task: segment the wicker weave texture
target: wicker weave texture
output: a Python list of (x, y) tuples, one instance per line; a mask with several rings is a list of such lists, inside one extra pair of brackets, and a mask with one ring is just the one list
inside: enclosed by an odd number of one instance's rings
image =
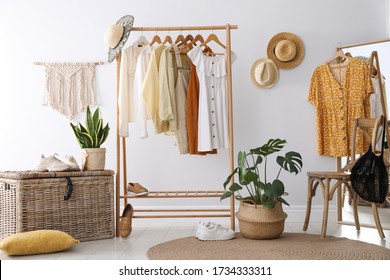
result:
[(54, 229), (63, 231), (82, 241), (110, 238), (114, 237), (114, 199), (113, 176), (83, 176), (79, 177), (70, 177), (73, 185), (73, 191), (70, 200), (63, 200), (67, 189), (67, 182), (65, 178), (42, 178), (22, 180), (15, 180), (16, 189), (15, 194), (11, 192), (5, 192), (0, 195), (2, 204), (1, 207), (3, 211), (8, 204), (8, 216), (12, 217), (12, 211), (14, 211), (13, 218), (5, 219), (1, 221), (1, 232), (2, 238), (12, 233), (36, 230), (41, 229)]
[[(9, 183), (4, 181), (0, 183), (0, 201), (1, 205), (0, 210), (1, 225), (0, 236), (0, 240), (7, 236), (15, 233), (16, 228), (15, 224), (16, 220), (16, 183)], [(9, 224), (11, 226), (5, 226)]]

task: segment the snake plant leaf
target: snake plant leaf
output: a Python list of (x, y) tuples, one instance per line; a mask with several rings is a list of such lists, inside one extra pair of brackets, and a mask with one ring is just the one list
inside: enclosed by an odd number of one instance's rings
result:
[(301, 171), (303, 164), (302, 158), (300, 154), (292, 151), (287, 153), (284, 157), (280, 156), (278, 156), (276, 160), (279, 166), (280, 166), (285, 170), (291, 173), (293, 173), (297, 174)]
[(81, 138), (80, 134), (81, 132), (79, 127), (71, 123), (70, 124), (78, 142), (81, 148), (83, 148), (84, 144), (84, 143)]
[(98, 140), (97, 147), (99, 148), (106, 140), (108, 136), (110, 129), (108, 122), (105, 127), (101, 130), (99, 132), (98, 136)]
[(220, 196), (220, 200), (222, 201), (224, 199), (228, 198), (233, 195), (233, 192), (228, 191), (226, 192)]
[(230, 182), (232, 178), (236, 173), (237, 175), (238, 169), (238, 167), (233, 170), (233, 171), (227, 178), (223, 184), (224, 190), (226, 190), (226, 187)]
[(85, 123), (85, 127), (88, 133), (91, 133), (93, 129), (93, 123), (91, 115), (91, 111), (89, 107), (89, 105), (86, 110)]
[(80, 138), (83, 142), (84, 143), (86, 148), (92, 147), (93, 145), (93, 140), (91, 136), (87, 133), (83, 132), (80, 132)]
[(78, 126), (80, 130), (80, 132), (88, 133), (87, 129), (81, 124), (79, 122)]
[(108, 123), (103, 128), (103, 120), (101, 116), (101, 112), (99, 108), (96, 109), (92, 115), (91, 111), (88, 105), (86, 111), (85, 123), (85, 127), (80, 123), (76, 125), (71, 124), (73, 130), (77, 140), (81, 148), (99, 148), (106, 140), (109, 134), (110, 128)]

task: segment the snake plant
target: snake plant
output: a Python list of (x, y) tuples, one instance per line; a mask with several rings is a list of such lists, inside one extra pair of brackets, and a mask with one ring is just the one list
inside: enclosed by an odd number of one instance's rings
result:
[(106, 140), (109, 134), (110, 128), (108, 122), (104, 127), (100, 109), (98, 107), (92, 114), (89, 105), (86, 110), (85, 125), (84, 127), (80, 122), (76, 125), (70, 123), (77, 140), (79, 144), (82, 149), (89, 148), (99, 148)]

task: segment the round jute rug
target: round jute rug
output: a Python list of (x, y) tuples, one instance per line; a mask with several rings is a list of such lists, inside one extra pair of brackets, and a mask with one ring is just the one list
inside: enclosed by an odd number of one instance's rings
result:
[(147, 253), (149, 259), (156, 260), (244, 260), (350, 260), (390, 260), (390, 250), (379, 246), (359, 241), (352, 240), (345, 238), (339, 238), (328, 236), (324, 239), (317, 235), (302, 233), (283, 233), (280, 238), (271, 240), (256, 240), (246, 239), (237, 234), (234, 239), (225, 241), (201, 241), (194, 237), (187, 237), (174, 240), (159, 244), (149, 249)]

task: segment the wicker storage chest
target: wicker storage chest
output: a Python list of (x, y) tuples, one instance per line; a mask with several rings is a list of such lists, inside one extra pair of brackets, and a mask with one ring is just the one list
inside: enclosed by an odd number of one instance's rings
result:
[(82, 241), (110, 238), (114, 237), (114, 196), (113, 171), (108, 170), (100, 171), (70, 172), (48, 172), (12, 171), (0, 172), (0, 215), (1, 219), (0, 234), (1, 239), (13, 233), (44, 229), (54, 229), (63, 231)]

